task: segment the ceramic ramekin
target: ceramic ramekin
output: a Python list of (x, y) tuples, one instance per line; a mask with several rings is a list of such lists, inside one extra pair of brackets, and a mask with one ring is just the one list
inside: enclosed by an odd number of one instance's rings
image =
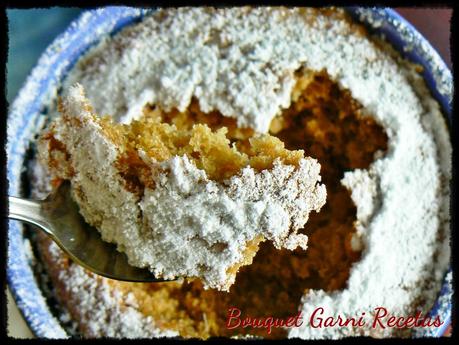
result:
[[(149, 10), (121, 7), (108, 7), (85, 12), (62, 33), (44, 52), (13, 103), (8, 116), (7, 127), (7, 177), (9, 181), (8, 195), (21, 195), (21, 173), (24, 168), (25, 153), (29, 143), (41, 123), (47, 102), (58, 93), (58, 87), (68, 71), (85, 51), (100, 40), (105, 35), (115, 33), (125, 26), (140, 20)], [(435, 98), (439, 101), (449, 124), (451, 124), (452, 76), (448, 68), (435, 50), (420, 33), (415, 30), (411, 25), (393, 10), (368, 8), (348, 7), (348, 11), (354, 19), (363, 23), (372, 33), (381, 34), (400, 52), (410, 60), (423, 66), (425, 80)], [(7, 281), (19, 308), (34, 334), (38, 337), (49, 338), (61, 338), (69, 336), (57, 319), (52, 315), (32, 272), (28, 247), (23, 235), (23, 225), (15, 221), (9, 221), (8, 244)], [(436, 330), (425, 331), (421, 336), (441, 336), (450, 324), (451, 312), (451, 291), (450, 272), (445, 277), (444, 283), (436, 303), (431, 312), (433, 316), (440, 315), (445, 324)]]

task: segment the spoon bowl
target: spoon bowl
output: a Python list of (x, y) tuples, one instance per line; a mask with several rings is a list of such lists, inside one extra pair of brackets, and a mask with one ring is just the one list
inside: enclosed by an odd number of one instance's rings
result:
[(117, 280), (136, 282), (163, 282), (163, 279), (158, 279), (148, 270), (129, 265), (126, 255), (118, 251), (115, 245), (102, 240), (100, 233), (96, 229), (85, 222), (84, 218), (80, 215), (78, 206), (71, 197), (70, 182), (64, 182), (44, 200), (29, 200), (10, 196), (8, 218), (24, 221), (42, 230), (57, 243), (62, 250), (67, 253), (74, 262), (99, 275)]

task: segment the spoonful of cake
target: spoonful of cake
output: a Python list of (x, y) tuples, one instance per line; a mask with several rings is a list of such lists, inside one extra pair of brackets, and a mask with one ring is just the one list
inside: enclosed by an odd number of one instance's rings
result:
[(196, 110), (167, 112), (157, 107), (146, 107), (144, 113), (127, 125), (114, 122), (110, 117), (98, 117), (85, 95), (82, 86), (77, 84), (69, 89), (59, 106), (60, 116), (52, 122), (40, 139), (38, 147), (39, 157), (56, 184), (70, 180), (70, 193), (85, 221), (96, 229), (103, 241), (116, 244), (117, 250), (126, 254), (129, 265), (148, 269), (155, 277), (168, 280), (179, 278), (201, 279), (205, 287), (228, 291), (240, 267), (251, 263), (260, 243), (267, 240), (279, 249), (307, 248), (307, 236), (298, 232), (305, 224), (311, 211), (318, 212), (325, 202), (326, 194), (325, 186), (320, 183), (320, 165), (314, 158), (304, 157), (304, 151), (288, 151), (279, 139), (267, 134), (250, 133), (244, 137), (239, 133), (232, 133), (231, 141), (224, 121), (220, 124), (216, 113), (203, 114)]

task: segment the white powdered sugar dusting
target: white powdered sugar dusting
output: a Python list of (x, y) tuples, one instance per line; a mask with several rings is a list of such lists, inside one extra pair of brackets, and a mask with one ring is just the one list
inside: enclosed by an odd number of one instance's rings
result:
[[(79, 326), (85, 329), (85, 337), (92, 338), (98, 337), (121, 338), (130, 338), (173, 337), (178, 335), (177, 332), (167, 330), (163, 331), (158, 329), (151, 317), (146, 317), (138, 311), (132, 301), (132, 296), (128, 294), (123, 294), (117, 289), (113, 289), (110, 285), (109, 280), (88, 273), (79, 265), (72, 264), (66, 269), (60, 271), (58, 279), (64, 287), (63, 291), (69, 298), (68, 305), (74, 305), (79, 307), (73, 308), (74, 312), (78, 313), (77, 318), (84, 324)], [(57, 265), (63, 260), (62, 252), (54, 242), (51, 242), (49, 246), (48, 251)]]
[[(164, 109), (185, 109), (194, 96), (203, 111), (218, 110), (224, 115), (237, 118), (239, 126), (249, 126), (261, 132), (266, 132), (273, 117), (289, 105), (295, 70), (302, 67), (315, 71), (325, 70), (363, 106), (363, 112), (374, 117), (384, 128), (389, 138), (387, 154), (379, 158), (366, 170), (348, 171), (342, 182), (350, 191), (357, 208), (358, 246), (363, 248), (361, 260), (354, 264), (346, 288), (331, 293), (320, 290), (310, 290), (303, 298), (299, 308), (307, 316), (317, 307), (323, 307), (327, 316), (356, 316), (365, 311), (369, 317), (376, 306), (383, 306), (396, 315), (405, 316), (414, 314), (415, 307), (428, 312), (436, 297), (450, 259), (449, 230), (449, 204), (452, 149), (447, 129), (438, 105), (426, 88), (423, 80), (412, 66), (397, 58), (389, 46), (354, 31), (348, 21), (310, 9), (248, 8), (182, 8), (159, 10), (136, 25), (128, 27), (89, 51), (69, 74), (66, 85), (80, 82), (85, 88), (96, 111), (129, 122), (146, 103), (160, 104)], [(114, 193), (101, 216), (91, 215), (112, 231), (107, 237), (120, 235), (125, 224), (120, 224), (115, 208), (125, 207), (122, 212), (133, 216), (128, 221), (138, 225), (140, 212), (134, 197), (124, 190), (120, 182), (106, 186)], [(391, 336), (394, 329), (378, 330), (345, 327), (313, 328), (306, 321), (301, 327), (289, 329), (289, 337), (310, 338), (339, 338), (352, 335)], [(75, 291), (75, 304), (80, 298), (95, 304), (90, 307), (117, 310), (111, 297), (95, 298), (89, 284), (88, 288)], [(94, 163), (86, 156), (88, 174), (97, 179)], [(84, 192), (89, 198), (105, 198), (90, 188)], [(65, 278), (74, 281), (87, 274), (75, 272)], [(92, 334), (103, 335), (112, 331), (101, 327)], [(183, 159), (177, 158), (178, 174), (186, 163)], [(144, 321), (134, 318), (130, 322), (141, 325)], [(113, 151), (105, 144), (107, 158)], [(280, 222), (293, 221), (287, 217), (280, 217)], [(177, 189), (187, 189), (186, 185), (176, 184)], [(148, 336), (153, 334), (139, 326)], [(88, 177), (87, 186), (93, 183)], [(97, 181), (97, 187), (105, 182)]]
[(375, 204), (378, 200), (378, 186), (376, 178), (370, 176), (368, 170), (357, 169), (351, 172), (346, 172), (341, 182), (345, 186), (351, 191), (351, 196), (354, 202), (358, 205), (357, 212), (357, 218), (359, 223), (367, 223), (375, 210), (376, 206)]
[[(240, 249), (260, 234), (272, 242), (276, 248), (286, 248), (292, 250), (299, 246), (303, 249), (307, 249), (307, 236), (290, 230), (297, 229), (306, 223), (309, 212), (319, 210), (325, 202), (326, 194), (325, 187), (318, 184), (320, 166), (312, 159), (302, 159), (298, 170), (293, 166), (285, 166), (276, 159), (273, 169), (257, 173), (250, 167), (244, 168), (239, 175), (233, 177), (221, 184), (208, 180), (204, 171), (197, 169), (185, 155), (159, 164), (161, 171), (169, 171), (159, 175), (155, 189), (147, 188), (140, 204), (147, 227), (151, 230), (148, 237), (141, 240), (148, 243), (142, 246), (142, 260), (155, 263), (155, 273), (168, 277), (178, 273), (182, 276), (203, 276), (209, 286), (215, 286), (215, 282), (225, 282), (217, 288), (224, 289), (233, 283), (235, 277), (228, 277), (227, 269), (244, 259)], [(171, 261), (171, 252), (174, 256)]]
[(178, 277), (200, 277), (206, 287), (228, 290), (234, 281), (236, 272), (231, 272), (230, 268), (245, 260), (245, 248), (260, 235), (269, 240), (279, 249), (283, 247), (292, 250), (298, 246), (307, 249), (307, 235), (296, 233), (306, 222), (311, 211), (319, 211), (326, 201), (325, 185), (320, 185), (320, 166), (314, 158), (301, 159), (298, 167), (283, 164), (277, 158), (272, 169), (256, 172), (250, 167), (243, 168), (240, 174), (220, 183), (208, 179), (204, 170), (200, 170), (185, 156), (177, 156), (161, 163), (155, 162), (143, 155), (153, 174), (154, 189), (146, 188), (142, 197), (126, 189), (125, 184), (116, 164), (122, 149), (105, 136), (100, 125), (95, 119), (81, 85), (71, 87), (62, 103), (63, 115), (51, 123), (49, 133), (65, 146), (65, 153), (61, 150), (53, 150), (47, 134), (39, 142), (39, 155), (53, 176), (71, 180), (73, 195), (86, 221), (99, 229), (104, 240), (115, 243), (120, 251), (125, 252), (131, 265), (149, 268), (156, 276), (171, 279)]

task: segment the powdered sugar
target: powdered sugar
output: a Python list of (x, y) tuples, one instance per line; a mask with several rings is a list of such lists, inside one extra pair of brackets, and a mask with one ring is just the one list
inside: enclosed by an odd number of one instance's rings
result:
[(368, 224), (367, 223), (374, 212), (377, 206), (374, 204), (378, 202), (379, 196), (377, 180), (374, 176), (370, 176), (369, 171), (359, 169), (354, 171), (345, 173), (344, 177), (340, 182), (351, 191), (351, 196), (354, 202), (360, 206), (357, 209), (357, 218), (360, 223)]
[[(103, 279), (100, 277), (89, 274), (80, 266), (71, 264), (67, 270), (61, 270), (58, 278), (62, 283), (64, 287), (64, 292), (69, 298), (69, 305), (78, 305), (73, 311), (79, 314), (77, 317), (83, 324), (79, 326), (85, 329), (85, 335), (90, 338), (99, 337), (135, 338), (156, 337), (172, 337), (178, 334), (172, 331), (162, 331), (155, 327), (154, 322), (151, 318), (143, 316), (132, 304), (132, 298), (128, 295), (121, 294), (120, 291), (111, 287), (108, 279)], [(56, 265), (60, 265), (63, 259), (61, 251), (53, 241), (49, 246), (48, 250)], [(111, 327), (105, 327), (108, 323)]]
[[(385, 157), (379, 159), (366, 171), (346, 173), (344, 183), (350, 188), (358, 210), (359, 232), (364, 249), (362, 259), (353, 267), (347, 288), (338, 292), (312, 291), (303, 298), (302, 308), (307, 315), (314, 307), (323, 306), (329, 314), (354, 315), (362, 311), (369, 312), (375, 305), (383, 305), (392, 312), (403, 316), (411, 313), (417, 300), (424, 300), (422, 309), (427, 310), (431, 307), (450, 258), (449, 235), (449, 183), (451, 176), (451, 145), (438, 105), (427, 91), (421, 78), (409, 66), (388, 56), (386, 45), (381, 49), (365, 36), (353, 32), (346, 21), (309, 10), (259, 9), (254, 10), (240, 9), (185, 9), (161, 11), (138, 26), (130, 28), (92, 50), (69, 76), (69, 84), (79, 80), (86, 87), (98, 112), (115, 114), (118, 118), (132, 115), (146, 101), (159, 103), (166, 107), (186, 107), (192, 94), (197, 97), (203, 110), (218, 109), (225, 115), (238, 117), (239, 125), (250, 125), (263, 131), (280, 108), (288, 105), (294, 70), (301, 65), (316, 71), (324, 69), (364, 106), (364, 111), (373, 116), (383, 125), (389, 137), (389, 149)], [(302, 328), (290, 330), (290, 337), (313, 338), (334, 338), (358, 334), (358, 330), (344, 328), (312, 329), (306, 324)], [(390, 329), (382, 333), (364, 330), (363, 335), (390, 335)], [(366, 182), (371, 188), (365, 190)]]
[[(143, 238), (143, 241), (151, 241), (151, 245), (143, 245), (143, 258), (152, 256), (148, 261), (154, 263), (155, 273), (168, 277), (174, 274), (202, 277), (207, 285), (226, 290), (234, 281), (235, 276), (228, 276), (228, 268), (243, 260), (243, 250), (248, 242), (254, 240), (258, 234), (273, 242), (278, 249), (283, 247), (293, 250), (298, 246), (307, 249), (307, 236), (294, 232), (307, 221), (308, 215), (312, 210), (318, 211), (325, 202), (326, 193), (324, 185), (317, 185), (320, 167), (313, 159), (301, 159), (299, 169), (281, 164), (279, 160), (275, 160), (273, 169), (257, 173), (250, 167), (244, 168), (239, 175), (235, 176), (221, 184), (208, 180), (204, 171), (198, 169), (184, 156), (175, 158), (160, 164), (161, 170), (169, 173), (160, 173), (155, 189), (146, 188), (144, 197), (140, 203), (145, 221), (151, 232), (151, 237)], [(158, 260), (166, 255), (168, 259)]]

